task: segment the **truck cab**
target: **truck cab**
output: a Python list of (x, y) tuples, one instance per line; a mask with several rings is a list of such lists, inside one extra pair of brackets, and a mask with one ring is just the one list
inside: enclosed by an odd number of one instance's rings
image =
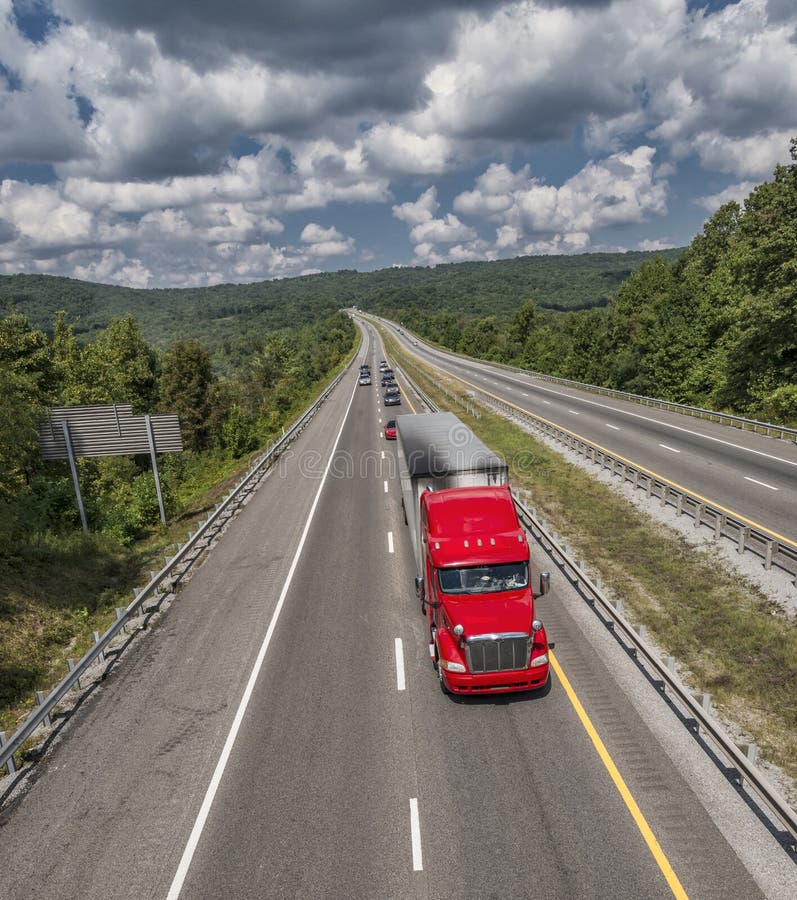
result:
[(546, 686), (549, 673), (547, 636), (541, 623), (535, 619), (530, 573), (530, 554), (526, 536), (519, 524), (508, 485), (493, 487), (473, 487), (424, 492), (421, 496), (421, 517), (425, 552), (422, 605), (429, 627), (429, 649), (444, 691), (467, 693), (532, 690)]

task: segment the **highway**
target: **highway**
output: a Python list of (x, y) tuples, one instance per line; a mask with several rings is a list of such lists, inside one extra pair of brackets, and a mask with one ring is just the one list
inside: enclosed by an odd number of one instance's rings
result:
[(797, 498), (797, 442), (775, 439), (708, 421), (563, 386), (443, 352), (423, 342), (414, 343), (393, 324), (390, 331), (406, 351), (428, 363), (463, 380), (466, 389), (479, 388), (530, 413), (543, 418), (696, 494), (749, 520), (797, 547), (797, 520), (793, 514)]
[[(551, 592), (537, 602), (557, 659), (550, 689), (536, 694), (463, 699), (442, 695), (427, 654), (425, 624), (413, 591), (414, 562), (401, 511), (394, 445), (381, 437), (385, 419), (420, 406), (406, 389), (403, 407), (382, 409), (379, 387), (358, 387), (352, 370), (236, 519), (154, 630), (131, 645), (100, 688), (86, 699), (22, 796), (0, 813), (0, 874), (3, 898), (450, 898), (743, 898), (792, 896), (794, 865), (567, 582), (554, 570)], [(366, 326), (366, 356), (374, 369), (383, 351), (371, 326)], [(549, 563), (533, 550), (535, 567)]]

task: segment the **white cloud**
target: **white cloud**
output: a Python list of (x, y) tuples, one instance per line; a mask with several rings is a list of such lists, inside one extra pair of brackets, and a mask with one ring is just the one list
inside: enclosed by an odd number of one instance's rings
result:
[(638, 249), (645, 251), (656, 251), (670, 249), (678, 246), (666, 238), (662, 238), (660, 239), (646, 239), (638, 242)]
[[(134, 4), (117, 0), (52, 0), (61, 23), (41, 41), (30, 42), (16, 28), (10, 0), (0, 2), (0, 166), (39, 166), (32, 176), (12, 168), (0, 187), (0, 264), (4, 270), (86, 272), (107, 280), (183, 284), (295, 274), (354, 251), (354, 239), (338, 234), (283, 247), (270, 243), (287, 221), (292, 233), (331, 205), (378, 204), (406, 225), (416, 258), (430, 264), (503, 252), (565, 252), (606, 243), (601, 231), (667, 214), (667, 178), (698, 163), (707, 174), (729, 174), (738, 184), (695, 201), (706, 210), (789, 161), (788, 141), (797, 131), (797, 8), (786, 0), (738, 0), (718, 10), (690, 8), (684, 0), (614, 0), (610, 2), (434, 0), (426, 4), (362, 0), (333, 7), (308, 0), (288, 4), (235, 3), (221, 19), (212, 0), (175, 0), (162, 4)], [(553, 145), (565, 148), (562, 168), (586, 149), (594, 158), (576, 174), (552, 178), (537, 163)], [(484, 170), (442, 213), (437, 190), (456, 193), (458, 172)], [(374, 260), (374, 250), (359, 239), (358, 260)], [(422, 192), (415, 202), (394, 203), (408, 191)], [(342, 232), (354, 232), (348, 221), (334, 211)]]
[(417, 226), (431, 221), (439, 206), (437, 199), (436, 188), (430, 187), (414, 202), (409, 201), (392, 207), (393, 216), (402, 221), (412, 226)]
[(724, 204), (731, 201), (735, 201), (742, 204), (752, 191), (757, 183), (746, 181), (730, 185), (722, 191), (715, 194), (696, 198), (694, 202), (712, 215)]
[(433, 219), (419, 224), (412, 228), (409, 239), (414, 243), (452, 243), (465, 240), (472, 240), (477, 236), (474, 229), (465, 225), (455, 216), (449, 213), (442, 219)]
[(377, 170), (388, 172), (393, 175), (441, 174), (456, 167), (456, 152), (453, 142), (440, 134), (423, 136), (400, 125), (381, 123), (370, 129), (365, 136), (363, 143), (366, 154)]
[(355, 243), (353, 238), (346, 238), (334, 227), (325, 228), (315, 223), (309, 223), (302, 231), (300, 239), (303, 243), (308, 244), (307, 252), (315, 256), (323, 257), (350, 254), (354, 249)]
[[(643, 145), (628, 153), (618, 153), (597, 162), (591, 162), (559, 187), (544, 184), (530, 175), (528, 165), (515, 174), (505, 166), (492, 166), (476, 181), (476, 189), (459, 195), (454, 202), (455, 209), (499, 223), (496, 243), (501, 247), (516, 247), (524, 235), (553, 233), (565, 236), (587, 234), (597, 228), (640, 223), (652, 215), (663, 215), (667, 210), (666, 182), (655, 177), (653, 163), (654, 149)], [(563, 239), (565, 247), (578, 244), (582, 239), (575, 242)]]

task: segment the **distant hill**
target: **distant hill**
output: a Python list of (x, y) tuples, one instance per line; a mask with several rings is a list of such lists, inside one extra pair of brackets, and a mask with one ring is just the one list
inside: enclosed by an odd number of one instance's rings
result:
[(106, 327), (114, 317), (130, 313), (138, 320), (144, 336), (154, 347), (167, 348), (179, 337), (192, 337), (215, 349), (267, 331), (301, 325), (338, 308), (356, 305), (364, 309), (382, 312), (413, 307), (478, 315), (506, 315), (531, 298), (543, 309), (570, 310), (605, 305), (623, 280), (652, 256), (662, 255), (671, 261), (681, 254), (681, 249), (659, 252), (598, 253), (573, 256), (536, 256), (489, 262), (469, 262), (429, 267), (393, 268), (365, 273), (349, 270), (241, 285), (228, 284), (204, 288), (143, 290), (91, 283), (63, 277), (40, 275), (0, 276), (0, 302), (5, 301), (28, 318), (34, 327), (51, 332), (57, 310), (66, 310), (79, 338)]

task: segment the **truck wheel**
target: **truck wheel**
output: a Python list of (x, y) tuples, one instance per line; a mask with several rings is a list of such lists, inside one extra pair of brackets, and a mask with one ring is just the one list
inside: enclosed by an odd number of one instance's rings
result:
[(443, 667), (438, 662), (437, 666), (438, 674), (439, 678), (440, 688), (443, 694), (448, 695), (450, 692), (445, 682), (443, 671)]
[(403, 497), (401, 501), (401, 505), (403, 516), (405, 526), (406, 525), (408, 525), (408, 521), (406, 511), (405, 503)]
[(426, 607), (425, 600), (422, 599), (420, 605), (421, 613), (425, 618), (426, 614)]

